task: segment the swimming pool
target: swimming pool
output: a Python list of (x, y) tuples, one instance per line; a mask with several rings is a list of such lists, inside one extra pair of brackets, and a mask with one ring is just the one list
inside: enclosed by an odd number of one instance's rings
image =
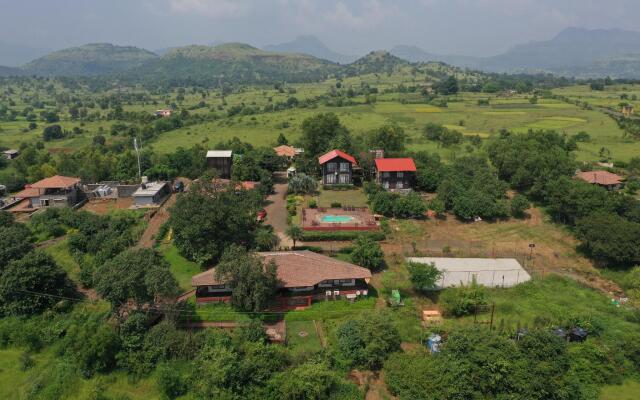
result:
[(325, 215), (321, 217), (321, 222), (326, 223), (347, 223), (351, 222), (355, 219), (353, 216), (343, 215)]

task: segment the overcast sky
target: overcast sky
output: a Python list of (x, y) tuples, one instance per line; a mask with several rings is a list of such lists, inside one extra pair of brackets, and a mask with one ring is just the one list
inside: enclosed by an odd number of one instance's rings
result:
[(153, 49), (196, 43), (205, 44), (217, 41), (238, 41), (260, 46), (288, 41), (301, 34), (313, 34), (334, 50), (342, 53), (360, 55), (375, 49), (390, 48), (397, 44), (417, 45), (430, 52), (486, 56), (497, 54), (518, 43), (549, 39), (567, 26), (640, 30), (640, 0), (330, 0), (0, 0), (0, 42), (56, 49), (93, 42), (107, 42), (132, 45)]

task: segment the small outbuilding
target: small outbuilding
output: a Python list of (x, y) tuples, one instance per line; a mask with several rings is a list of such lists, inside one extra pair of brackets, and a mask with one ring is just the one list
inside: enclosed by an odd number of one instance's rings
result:
[(139, 207), (148, 207), (159, 206), (171, 193), (171, 188), (167, 182), (150, 182), (141, 184), (139, 188), (133, 193), (134, 206)]
[(220, 178), (227, 179), (231, 179), (232, 161), (233, 154), (232, 150), (209, 150), (206, 155), (208, 168), (214, 170), (218, 173)]
[(9, 149), (2, 152), (5, 158), (10, 160), (14, 159), (19, 155), (19, 151), (14, 149)]

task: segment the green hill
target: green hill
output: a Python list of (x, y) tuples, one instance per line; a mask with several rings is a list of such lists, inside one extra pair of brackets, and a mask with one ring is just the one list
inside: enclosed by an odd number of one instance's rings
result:
[(18, 68), (8, 67), (4, 66), (0, 66), (0, 77), (18, 76), (25, 75), (24, 71)]
[(261, 50), (246, 44), (238, 43), (226, 43), (215, 47), (198, 45), (182, 47), (172, 49), (160, 58), (149, 61), (127, 74), (130, 78), (147, 82), (151, 80), (174, 84), (210, 84), (212, 80), (221, 78), (225, 81), (248, 83), (268, 83), (281, 81), (296, 82), (307, 82), (320, 80), (337, 71), (339, 66), (331, 62), (303, 54), (278, 53)]
[(157, 58), (155, 54), (146, 50), (130, 46), (118, 46), (106, 43), (89, 44), (78, 47), (69, 48), (54, 52), (39, 58), (21, 67), (28, 74), (47, 76), (90, 76), (103, 75), (127, 70), (141, 65), (146, 61)]
[(387, 51), (383, 50), (371, 52), (365, 56), (346, 66), (345, 65), (344, 72), (349, 76), (372, 73), (391, 73), (398, 68), (410, 65), (409, 62), (393, 55)]

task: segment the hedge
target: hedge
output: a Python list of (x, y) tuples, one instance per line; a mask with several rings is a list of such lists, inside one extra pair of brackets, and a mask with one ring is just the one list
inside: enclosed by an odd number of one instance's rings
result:
[(380, 231), (371, 232), (353, 231), (305, 231), (302, 241), (348, 241), (353, 240), (358, 237), (364, 235), (368, 236), (377, 241), (384, 240), (386, 235)]

